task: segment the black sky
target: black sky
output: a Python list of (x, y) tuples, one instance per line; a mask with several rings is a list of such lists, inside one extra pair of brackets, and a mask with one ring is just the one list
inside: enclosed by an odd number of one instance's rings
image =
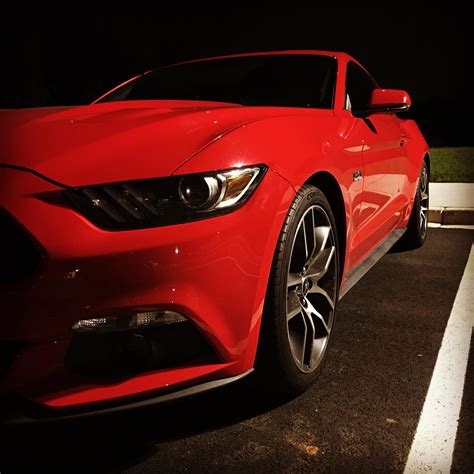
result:
[(291, 49), (324, 49), (346, 51), (361, 61), (383, 87), (406, 89), (411, 95), (419, 114), (425, 112), (422, 120), (432, 121), (437, 129), (443, 121), (437, 114), (440, 107), (459, 112), (467, 100), (473, 100), (470, 69), (471, 43), (470, 17), (466, 11), (444, 8), (411, 9), (397, 5), (377, 8), (327, 8), (313, 7), (230, 9), (218, 11), (214, 8), (186, 10), (183, 3), (179, 14), (177, 9), (147, 16), (36, 18), (13, 21), (5, 16), (1, 19), (3, 68), (0, 107), (16, 107), (87, 103), (118, 83), (144, 70), (186, 59), (247, 51)]

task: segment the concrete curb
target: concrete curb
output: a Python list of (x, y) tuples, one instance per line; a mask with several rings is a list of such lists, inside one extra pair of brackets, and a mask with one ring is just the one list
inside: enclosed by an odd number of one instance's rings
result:
[(433, 223), (437, 223), (443, 225), (474, 225), (474, 208), (465, 208), (443, 207), (435, 207), (429, 209), (428, 214), (428, 221)]

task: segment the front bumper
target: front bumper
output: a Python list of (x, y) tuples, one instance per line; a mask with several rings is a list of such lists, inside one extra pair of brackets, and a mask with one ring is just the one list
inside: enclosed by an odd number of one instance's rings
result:
[[(118, 405), (132, 401), (134, 397), (157, 397), (164, 391), (174, 391), (213, 380), (231, 378), (245, 373), (253, 367), (267, 281), (278, 236), (294, 192), (287, 182), (270, 169), (247, 204), (231, 214), (202, 221), (160, 228), (109, 233), (95, 227), (83, 217), (69, 208), (61, 196), (61, 188), (25, 171), (0, 168), (0, 206), (26, 229), (45, 252), (45, 257), (34, 275), (14, 284), (2, 283), (0, 306), (1, 340), (19, 344), (16, 356), (0, 382), (0, 393), (18, 396), (50, 409), (95, 409), (105, 403)], [(163, 369), (110, 378), (89, 377), (71, 372), (64, 364), (72, 333), (72, 326), (77, 320), (162, 308), (176, 311), (186, 316), (210, 345), (215, 357)]]
[(16, 425), (47, 422), (58, 422), (112, 414), (141, 409), (178, 400), (214, 390), (239, 381), (251, 374), (254, 369), (250, 369), (242, 374), (221, 379), (213, 380), (195, 385), (190, 387), (161, 394), (157, 396), (129, 402), (123, 399), (120, 403), (108, 407), (100, 406), (93, 409), (86, 407), (82, 410), (58, 409), (54, 409), (33, 405), (24, 400), (12, 399), (3, 403), (3, 409), (6, 410), (5, 416), (2, 420), (2, 425)]

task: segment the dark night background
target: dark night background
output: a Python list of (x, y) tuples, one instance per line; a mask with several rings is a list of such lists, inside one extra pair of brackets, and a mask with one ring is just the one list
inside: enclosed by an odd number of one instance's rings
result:
[(2, 83), (0, 90), (0, 108), (10, 108), (89, 103), (107, 90), (136, 74), (155, 67), (187, 59), (240, 52), (291, 49), (322, 49), (346, 51), (361, 61), (383, 87), (406, 89), (411, 95), (414, 104), (410, 113), (417, 120), (431, 145), (472, 145), (474, 141), (469, 122), (464, 119), (467, 108), (474, 98), (471, 83), (471, 22), (469, 13), (458, 9), (438, 8), (413, 9), (394, 4), (381, 8), (281, 8), (227, 9), (203, 8), (191, 10), (183, 4), (180, 9), (161, 11), (161, 15), (81, 18), (72, 15), (58, 19), (35, 17), (18, 21), (5, 15), (0, 22), (1, 35)]

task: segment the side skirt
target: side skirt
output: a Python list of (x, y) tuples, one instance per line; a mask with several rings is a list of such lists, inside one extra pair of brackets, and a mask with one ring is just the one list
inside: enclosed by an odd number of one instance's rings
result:
[(406, 228), (401, 229), (395, 229), (360, 263), (347, 274), (340, 291), (339, 296), (339, 300), (373, 267), (393, 246), (401, 237), (405, 233)]

